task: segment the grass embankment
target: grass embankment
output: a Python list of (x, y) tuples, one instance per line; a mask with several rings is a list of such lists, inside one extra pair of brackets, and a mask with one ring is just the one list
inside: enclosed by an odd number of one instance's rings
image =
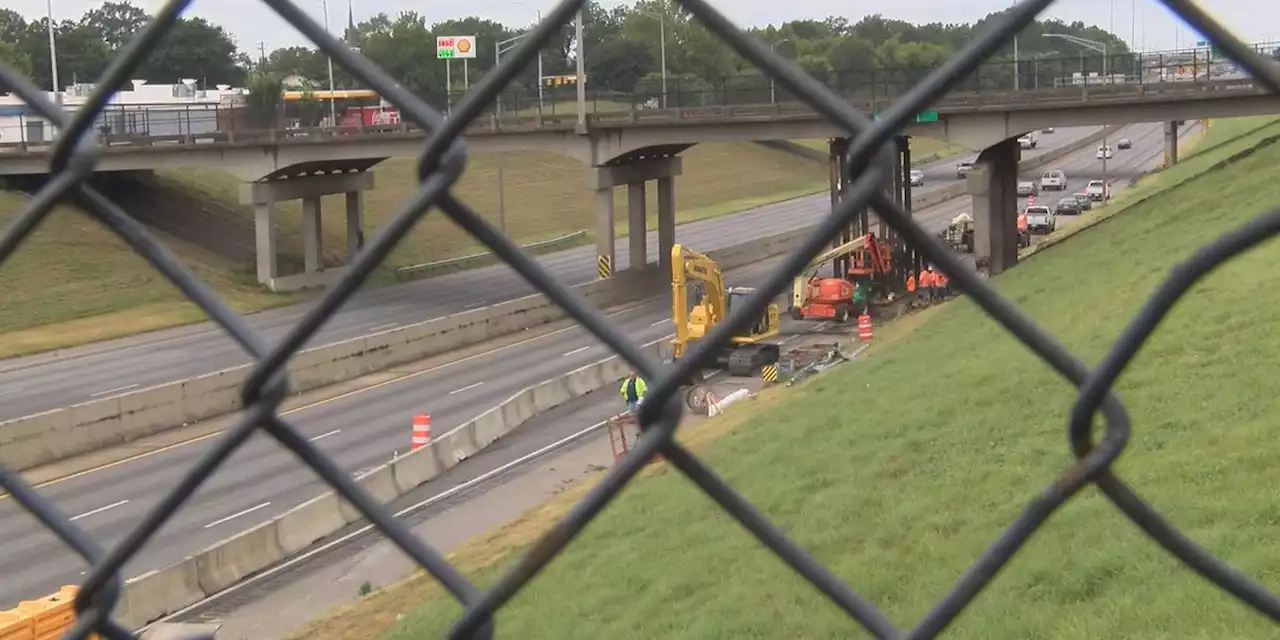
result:
[[(202, 314), (112, 234), (71, 208), (60, 208), (0, 271), (0, 286), (5, 302), (0, 308), (0, 357), (10, 357), (203, 320)], [(699, 145), (684, 153), (684, 175), (676, 180), (677, 221), (684, 222), (732, 213), (826, 189), (824, 171), (817, 163), (797, 162), (794, 156), (746, 143)], [(507, 232), (520, 243), (542, 240), (584, 229), (593, 232), (594, 198), (583, 186), (583, 165), (566, 157), (547, 153), (506, 153), (504, 172)], [(250, 264), (231, 269), (194, 247), (168, 239), (171, 248), (242, 313), (304, 300), (307, 294), (271, 295), (257, 287)], [(376, 283), (389, 282), (392, 268), (474, 253), (483, 249), (458, 227), (434, 210), (401, 241), (376, 278)], [(365, 195), (366, 233), (370, 235), (400, 207), (414, 187), (412, 159), (394, 159), (375, 168), (375, 189)], [(240, 212), (244, 233), (252, 233), (252, 214), (237, 202), (238, 180), (220, 172), (186, 168), (158, 173), (158, 179)], [(498, 206), (494, 157), (475, 152), (455, 192), (496, 225)], [(345, 252), (345, 201), (339, 196), (323, 199), (326, 251)], [(300, 247), (300, 205), (296, 201), (277, 206), (280, 246)], [(23, 207), (26, 196), (0, 191), (0, 227), (15, 217)], [(649, 188), (650, 229), (656, 227), (656, 189)], [(615, 190), (616, 210), (625, 212), (626, 189)], [(617, 215), (619, 236), (626, 234), (626, 214)], [(283, 255), (281, 264), (301, 264), (300, 256)], [(339, 264), (344, 258), (336, 252), (326, 262)]]
[[(1072, 462), (1064, 431), (1074, 394), (1069, 386), (966, 299), (961, 299), (880, 330), (871, 356), (789, 391), (768, 391), (751, 407), (736, 408), (701, 452), (709, 464), (816, 557), (903, 626), (919, 619), (1039, 492)], [(1275, 590), (1280, 567), (1274, 533), (1280, 517), (1271, 488), (1280, 484), (1273, 424), (1280, 399), (1265, 382), (1280, 375), (1280, 295), (1271, 284), (1280, 249), (1271, 243), (1223, 267), (1184, 298), (1117, 385), (1135, 427), (1117, 471), (1187, 535)], [(758, 544), (679, 474), (667, 471), (632, 484), (556, 561), (498, 614), (497, 627), (522, 638), (608, 637), (619, 638), (863, 637), (860, 629)], [(947, 633), (954, 638), (1270, 638), (1273, 626), (1178, 564), (1090, 488), (1051, 518)], [(1280, 185), (1273, 176), (1280, 145), (1273, 145), (1191, 182), (1164, 179), (1165, 189), (1102, 226), (991, 280), (1006, 296), (1087, 362), (1096, 362), (1173, 265), (1210, 240), (1280, 202)], [(304, 636), (315, 640), (440, 637), (460, 610), (427, 578), (415, 577), (311, 626)], [(453, 555), (461, 568), (485, 585), (588, 488), (582, 485)], [(1199, 148), (1202, 156), (1226, 150), (1217, 127)]]
[[(911, 146), (912, 164), (917, 166), (964, 153), (969, 151), (961, 147), (955, 146), (939, 140), (921, 137), (911, 137)], [(828, 142), (824, 140), (807, 139), (795, 141), (799, 144), (826, 153), (828, 149)]]

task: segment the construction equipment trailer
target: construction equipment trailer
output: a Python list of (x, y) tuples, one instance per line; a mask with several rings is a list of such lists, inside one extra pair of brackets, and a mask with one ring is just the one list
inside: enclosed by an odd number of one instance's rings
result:
[[(672, 319), (675, 326), (675, 336), (672, 341), (673, 357), (678, 360), (683, 357), (690, 345), (705, 337), (721, 322), (727, 318), (735, 302), (742, 304), (757, 290), (750, 287), (738, 287), (726, 288), (721, 270), (711, 258), (676, 243), (671, 251), (672, 285)], [(726, 370), (732, 376), (754, 376), (763, 366), (778, 363), (781, 347), (769, 339), (779, 335), (780, 319), (778, 304), (770, 303), (763, 314), (744, 330), (732, 336), (728, 344), (717, 350), (715, 365)], [(690, 289), (697, 289), (696, 302), (690, 303)], [(699, 377), (691, 383), (702, 382)]]

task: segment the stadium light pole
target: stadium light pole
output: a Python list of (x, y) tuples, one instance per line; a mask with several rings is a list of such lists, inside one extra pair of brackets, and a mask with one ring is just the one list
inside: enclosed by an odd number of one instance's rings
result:
[[(770, 74), (770, 104), (776, 104), (776, 83), (772, 74)], [(770, 48), (771, 52), (775, 50), (778, 45), (790, 42), (790, 38), (784, 38), (776, 42), (770, 43)]]

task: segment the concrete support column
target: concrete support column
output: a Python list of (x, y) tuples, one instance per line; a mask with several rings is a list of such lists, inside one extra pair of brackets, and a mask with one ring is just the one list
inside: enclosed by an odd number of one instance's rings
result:
[(659, 264), (663, 273), (670, 273), (671, 265), (671, 250), (675, 243), (675, 198), (673, 177), (664, 177), (657, 180), (657, 210)]
[(265, 284), (274, 280), (278, 276), (276, 241), (276, 234), (274, 226), (274, 209), (272, 201), (254, 203), (256, 248), (256, 260), (257, 274), (259, 282)]
[[(844, 160), (844, 155), (847, 150), (850, 140), (846, 138), (833, 138), (828, 141), (828, 163), (830, 199), (832, 211), (836, 209), (845, 196), (849, 183)], [(847, 256), (835, 259), (833, 266), (833, 277), (843, 277), (847, 272), (850, 265)], [(832, 248), (851, 241), (854, 232), (852, 225), (840, 233), (833, 241)]]
[(587, 187), (597, 193), (597, 272), (599, 277), (606, 277), (603, 267), (608, 264), (610, 273), (617, 273), (613, 219), (613, 188), (626, 185), (628, 190), (627, 204), (630, 265), (631, 270), (639, 270), (647, 264), (646, 201), (646, 182), (658, 181), (658, 235), (659, 263), (669, 269), (670, 251), (675, 242), (675, 212), (673, 178), (682, 174), (682, 161), (678, 156), (645, 158), (628, 161), (616, 160), (617, 164), (592, 167), (588, 174)]
[(1164, 168), (1168, 168), (1178, 163), (1178, 127), (1176, 121), (1169, 121), (1164, 123)]
[(302, 230), (304, 254), (304, 273), (312, 273), (320, 271), (322, 266), (323, 236), (321, 217), (321, 201), (319, 197), (308, 197), (302, 199)]
[(352, 191), (345, 194), (346, 200), (347, 257), (348, 264), (353, 262), (357, 254), (364, 247), (363, 220), (363, 204), (362, 193), (358, 191)]
[(647, 267), (646, 190), (646, 182), (633, 182), (628, 185), (628, 227), (629, 249), (629, 268), (634, 271), (642, 270)]
[(613, 187), (596, 190), (596, 236), (597, 258), (597, 275), (598, 279), (611, 277), (614, 270), (616, 254), (615, 245)]
[(1017, 261), (1018, 237), (1016, 225), (1017, 219), (1017, 199), (1016, 188), (1020, 150), (1016, 139), (1011, 138), (983, 150), (968, 178), (968, 187), (973, 199), (973, 209), (976, 259), (987, 262), (989, 275), (995, 275), (1014, 265)]

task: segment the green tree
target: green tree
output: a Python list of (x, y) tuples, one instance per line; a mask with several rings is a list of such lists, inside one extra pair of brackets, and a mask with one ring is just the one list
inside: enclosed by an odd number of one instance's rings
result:
[(156, 83), (177, 83), (183, 78), (194, 78), (202, 88), (219, 84), (238, 85), (243, 82), (250, 63), (249, 58), (239, 51), (232, 38), (221, 26), (214, 25), (201, 18), (180, 18), (150, 54), (140, 69), (141, 77)]
[(327, 58), (316, 49), (302, 46), (295, 46), (273, 50), (267, 57), (262, 66), (262, 70), (284, 77), (295, 75), (312, 81), (316, 81), (327, 78)]
[(282, 79), (277, 75), (266, 72), (253, 72), (248, 75), (245, 85), (248, 93), (246, 97), (247, 111), (249, 116), (249, 126), (254, 129), (275, 129), (282, 103), (282, 92), (283, 88)]
[(32, 73), (31, 62), (28, 56), (24, 53), (15, 45), (7, 41), (0, 41), (0, 62), (9, 66), (19, 73), (29, 77)]
[(152, 18), (147, 12), (127, 1), (121, 2), (104, 2), (99, 8), (86, 11), (80, 19), (80, 24), (85, 27), (96, 30), (101, 36), (104, 42), (114, 51), (118, 51), (130, 42), (134, 36), (142, 30)]
[(300, 127), (305, 128), (315, 127), (319, 125), (322, 106), (315, 96), (314, 85), (310, 80), (304, 80), (299, 88), (302, 92), (301, 99), (297, 102), (296, 111)]
[[(96, 82), (111, 60), (111, 50), (96, 30), (71, 21), (64, 21), (55, 25), (60, 89), (74, 83)], [(47, 29), (48, 19), (42, 19), (28, 24), (24, 37), (18, 41), (16, 49), (30, 61), (32, 80), (41, 87), (51, 87), (52, 81)]]

